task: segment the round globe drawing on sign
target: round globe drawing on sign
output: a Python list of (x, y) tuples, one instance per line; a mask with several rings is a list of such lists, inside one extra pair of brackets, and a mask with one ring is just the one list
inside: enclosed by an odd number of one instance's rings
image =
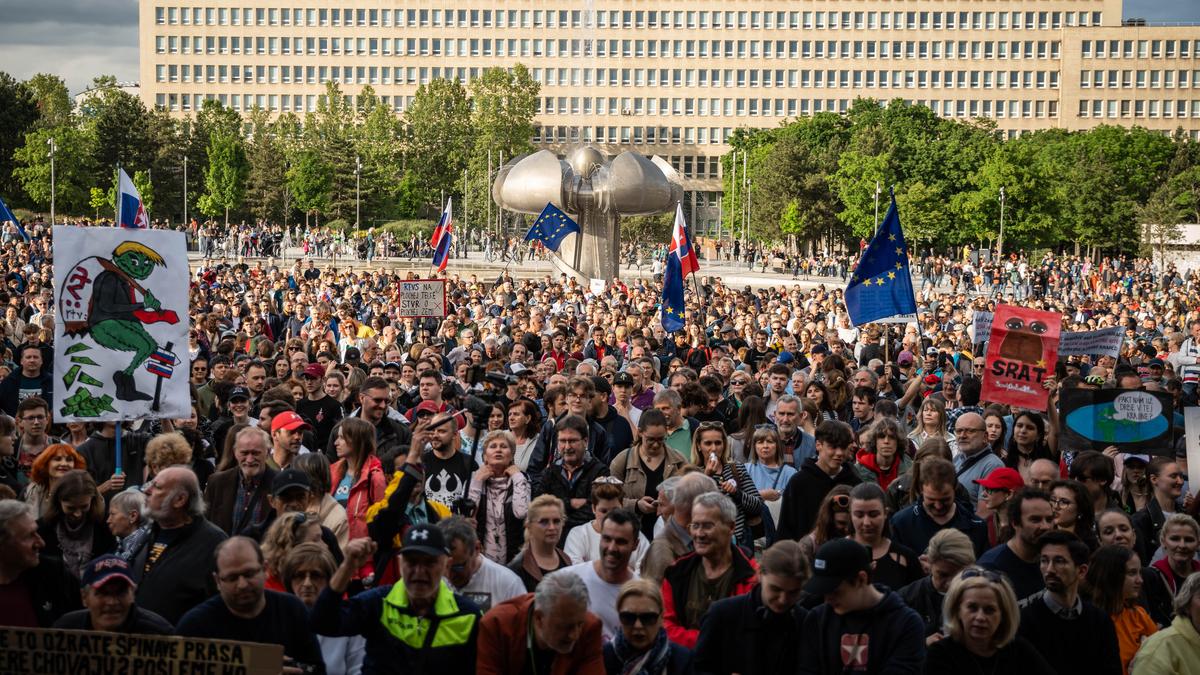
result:
[(1163, 414), (1162, 403), (1154, 396), (1146, 392), (1132, 391), (1118, 395), (1114, 400), (1080, 407), (1068, 413), (1065, 418), (1065, 423), (1069, 430), (1092, 441), (1113, 444), (1129, 444), (1151, 440), (1167, 432), (1169, 428), (1169, 421)]

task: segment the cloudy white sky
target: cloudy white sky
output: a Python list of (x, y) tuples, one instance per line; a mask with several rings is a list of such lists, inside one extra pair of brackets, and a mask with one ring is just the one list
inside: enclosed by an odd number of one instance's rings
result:
[[(38, 72), (49, 72), (63, 76), (74, 94), (80, 91), (97, 75), (111, 74), (124, 82), (138, 79), (137, 18), (137, 0), (0, 0), (0, 71), (5, 71), (22, 80)], [(1126, 0), (1124, 15), (1162, 21), (1173, 20), (1200, 22), (1200, 0)]]

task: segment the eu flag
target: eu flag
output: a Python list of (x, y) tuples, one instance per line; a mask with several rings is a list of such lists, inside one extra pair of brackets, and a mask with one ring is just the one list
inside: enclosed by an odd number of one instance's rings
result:
[(685, 312), (683, 263), (678, 249), (667, 253), (663, 281), (663, 288), (661, 306), (661, 321), (664, 328), (668, 333), (673, 333), (682, 329), (685, 324)]
[(17, 229), (18, 234), (26, 241), (31, 240), (19, 219), (11, 211), (1, 197), (0, 199), (0, 224), (10, 221), (14, 224)]
[(551, 250), (557, 252), (563, 240), (568, 234), (580, 232), (580, 226), (565, 213), (556, 207), (549, 201), (525, 237), (525, 241), (541, 241)]
[(888, 211), (878, 231), (861, 256), (858, 264), (845, 291), (846, 308), (852, 322), (856, 326), (886, 318), (916, 313), (916, 302), (909, 268), (909, 259), (893, 192)]

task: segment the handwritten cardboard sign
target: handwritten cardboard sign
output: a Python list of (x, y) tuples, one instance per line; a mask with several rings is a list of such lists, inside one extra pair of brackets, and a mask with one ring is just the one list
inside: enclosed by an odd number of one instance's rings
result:
[(436, 279), (410, 280), (400, 282), (398, 292), (398, 316), (403, 317), (426, 318), (442, 318), (446, 316), (446, 291), (445, 280)]

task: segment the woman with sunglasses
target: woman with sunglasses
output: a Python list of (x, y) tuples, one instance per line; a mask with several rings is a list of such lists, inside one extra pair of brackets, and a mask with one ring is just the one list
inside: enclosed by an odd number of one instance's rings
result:
[(1053, 675), (1054, 671), (1037, 650), (1027, 641), (1017, 635), (1020, 613), (1014, 591), (1008, 581), (999, 573), (974, 567), (963, 570), (950, 585), (943, 605), (944, 638), (931, 644), (928, 649), (924, 673), (928, 675), (959, 675), (963, 673), (983, 673), (987, 675)]
[(761, 528), (764, 509), (764, 503), (746, 469), (744, 464), (734, 461), (722, 422), (704, 422), (699, 425), (692, 439), (691, 455), (693, 464), (704, 467), (704, 473), (717, 482), (719, 490), (730, 498), (738, 508), (734, 535), (738, 544), (752, 550), (754, 539), (764, 534), (754, 534), (751, 530)]
[(830, 540), (848, 536), (851, 530), (850, 501), (851, 486), (846, 485), (835, 485), (822, 501), (817, 513), (813, 529), (798, 541), (807, 559), (812, 560), (820, 546)]
[(621, 628), (612, 641), (604, 645), (603, 652), (605, 670), (608, 675), (690, 675), (694, 672), (692, 651), (669, 640), (662, 621), (664, 605), (660, 588), (649, 579), (634, 579), (622, 585), (617, 598), (617, 609)]
[(1135, 552), (1121, 546), (1102, 546), (1093, 555), (1086, 571), (1086, 588), (1090, 590), (1091, 600), (1095, 605), (1108, 613), (1113, 622), (1118, 640), (1123, 673), (1128, 674), (1130, 662), (1143, 640), (1157, 631), (1158, 627), (1138, 601), (1141, 594), (1143, 584), (1140, 560)]

